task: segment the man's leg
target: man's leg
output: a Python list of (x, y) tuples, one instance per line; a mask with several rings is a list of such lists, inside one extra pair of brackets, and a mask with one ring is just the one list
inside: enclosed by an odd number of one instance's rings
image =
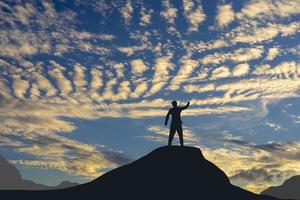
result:
[(171, 124), (170, 129), (169, 137), (168, 141), (168, 145), (171, 146), (173, 138), (175, 134), (176, 128), (173, 124)]
[(181, 124), (177, 126), (177, 132), (179, 136), (181, 146), (184, 146), (183, 135), (182, 125)]

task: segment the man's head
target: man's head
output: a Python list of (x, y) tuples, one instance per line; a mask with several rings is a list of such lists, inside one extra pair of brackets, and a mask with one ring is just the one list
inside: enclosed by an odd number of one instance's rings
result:
[(172, 101), (172, 105), (173, 107), (177, 107), (177, 101)]

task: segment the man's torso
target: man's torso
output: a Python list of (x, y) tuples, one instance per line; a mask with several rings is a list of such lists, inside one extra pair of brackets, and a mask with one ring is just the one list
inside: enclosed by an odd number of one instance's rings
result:
[(172, 122), (170, 123), (182, 123), (180, 114), (181, 114), (182, 109), (181, 109), (178, 107), (174, 108), (172, 108), (170, 109), (170, 113), (172, 116)]

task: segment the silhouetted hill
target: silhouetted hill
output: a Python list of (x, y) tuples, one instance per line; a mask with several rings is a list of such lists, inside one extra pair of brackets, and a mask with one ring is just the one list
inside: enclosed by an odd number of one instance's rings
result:
[(59, 185), (55, 186), (48, 186), (50, 190), (51, 189), (60, 189), (72, 187), (79, 185), (78, 183), (67, 181), (62, 181)]
[(300, 175), (296, 176), (294, 176), (286, 180), (282, 185), (278, 186), (273, 186), (263, 191), (262, 194), (264, 194), (272, 196), (283, 199), (300, 199)]
[(57, 189), (66, 188), (78, 185), (78, 183), (73, 183), (68, 181), (64, 181), (59, 184), (60, 185), (54, 186), (47, 186), (40, 184), (34, 182), (29, 180), (24, 180), (16, 167), (8, 162), (7, 160), (0, 155), (0, 190), (13, 190), (11, 189), (18, 190), (42, 190)]
[(166, 199), (170, 200), (183, 199), (191, 199), (218, 200), (222, 199), (231, 200), (271, 200), (276, 198), (255, 194), (244, 190), (238, 187), (231, 185), (228, 178), (225, 173), (213, 164), (205, 159), (199, 149), (191, 147), (182, 147), (175, 146), (171, 147), (162, 147), (157, 149), (145, 156), (131, 163), (115, 169), (88, 183), (66, 189), (50, 191), (15, 191), (11, 193), (7, 191), (0, 192), (0, 196), (8, 194), (14, 197), (20, 196), (32, 199), (42, 199), (44, 196), (52, 199), (102, 199), (106, 200), (123, 199)]

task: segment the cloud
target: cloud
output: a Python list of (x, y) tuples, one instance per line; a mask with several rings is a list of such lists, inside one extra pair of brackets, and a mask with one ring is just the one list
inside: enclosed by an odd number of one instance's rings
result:
[(219, 67), (213, 70), (211, 76), (210, 80), (211, 79), (214, 80), (224, 78), (231, 76), (231, 73), (228, 67), (226, 66), (223, 66)]
[(270, 122), (266, 122), (265, 124), (276, 131), (283, 131), (286, 129), (282, 128), (279, 124), (277, 124)]
[(208, 84), (204, 85), (188, 85), (183, 87), (185, 88), (183, 88), (185, 92), (189, 93), (196, 92), (203, 93), (201, 92), (214, 91), (215, 89), (215, 85), (213, 84)]
[(198, 26), (206, 19), (206, 16), (203, 10), (201, 5), (201, 1), (195, 1), (187, 0), (183, 0), (183, 2), (184, 14), (186, 18), (190, 25), (190, 26), (188, 30), (190, 32), (196, 31), (198, 30)]
[(7, 147), (19, 147), (23, 146), (23, 143), (19, 141), (14, 140), (4, 137), (0, 136), (0, 148)]
[(177, 8), (173, 7), (171, 6), (173, 5), (171, 5), (169, 0), (164, 0), (162, 3), (163, 6), (165, 10), (163, 11), (161, 11), (160, 15), (164, 18), (165, 18), (168, 23), (170, 24), (174, 24), (175, 20), (177, 16)]
[(125, 67), (123, 63), (112, 63), (111, 65), (114, 70), (115, 70), (117, 78), (121, 78), (124, 77), (124, 71)]
[(141, 95), (145, 93), (147, 91), (148, 87), (148, 83), (146, 82), (138, 82), (135, 89), (134, 90), (131, 94), (131, 98), (137, 98), (141, 97)]
[(54, 169), (59, 170), (65, 172), (69, 174), (73, 174), (85, 177), (91, 179), (93, 179), (103, 174), (106, 171), (100, 171), (107, 169), (116, 167), (116, 165), (105, 159), (103, 157), (96, 154), (85, 155), (87, 156), (80, 158), (72, 157), (68, 158), (66, 157), (63, 159), (40, 160), (26, 160), (22, 159), (18, 160), (12, 160), (11, 162), (14, 164), (19, 164), (24, 166), (37, 167), (47, 169)]
[(154, 74), (152, 80), (152, 86), (148, 92), (144, 97), (147, 97), (152, 95), (156, 93), (162, 89), (166, 83), (166, 82), (169, 78), (169, 70), (171, 70), (175, 67), (174, 66), (170, 61), (170, 57), (158, 57), (160, 58), (156, 58), (154, 68)]
[(256, 167), (246, 170), (238, 170), (236, 174), (229, 178), (233, 180), (236, 179), (240, 180), (243, 179), (250, 182), (276, 182), (284, 180), (287, 177), (289, 177), (295, 174), (295, 171), (291, 170), (286, 171), (282, 171), (274, 169), (269, 170), (264, 168), (254, 168)]
[(25, 80), (24, 80), (19, 77), (15, 77), (13, 81), (13, 85), (12, 85), (15, 96), (21, 99), (25, 98), (25, 95), (26, 93), (29, 88), (29, 83)]
[(143, 74), (148, 68), (147, 65), (145, 65), (142, 59), (136, 59), (134, 60), (133, 60), (130, 62), (132, 70), (133, 73), (139, 75)]
[(270, 40), (278, 36), (286, 37), (289, 36), (296, 34), (299, 29), (300, 25), (300, 23), (296, 22), (291, 22), (293, 23), (285, 24), (276, 24), (268, 23), (266, 27), (258, 27), (254, 26), (254, 27), (247, 30), (248, 31), (243, 31), (238, 28), (235, 30), (233, 30), (232, 37), (232, 41), (236, 43), (248, 43), (252, 44)]
[(107, 82), (106, 82), (104, 90), (102, 95), (103, 97), (103, 99), (112, 100), (112, 99), (114, 95), (113, 86), (115, 86), (117, 83), (117, 79), (115, 78), (113, 79), (111, 79)]
[(148, 10), (144, 7), (142, 7), (140, 15), (141, 15), (140, 19), (140, 23), (138, 23), (142, 26), (145, 26), (151, 23), (151, 16), (154, 11), (153, 9), (148, 9)]
[(99, 69), (93, 68), (91, 70), (91, 75), (92, 77), (90, 85), (90, 89), (93, 90), (98, 90), (102, 85), (103, 87), (103, 82), (102, 78), (103, 74)]
[[(256, 70), (252, 73), (257, 74), (268, 75), (261, 77), (252, 77), (244, 79), (231, 81), (230, 76), (225, 83), (219, 83), (215, 82), (211, 83), (193, 84), (188, 84), (183, 87), (183, 91), (188, 93), (197, 92), (201, 93), (205, 92), (209, 92), (208, 95), (215, 91), (224, 93), (211, 97), (209, 95), (200, 99), (196, 99), (191, 101), (193, 105), (215, 105), (231, 103), (249, 102), (257, 100), (269, 102), (276, 100), (280, 100), (286, 98), (294, 97), (298, 96), (297, 91), (299, 88), (299, 82), (298, 78), (295, 78), (297, 72), (296, 63), (287, 63), (289, 62), (280, 64), (272, 69), (268, 67), (267, 68), (258, 66)], [(227, 70), (225, 70), (225, 75), (229, 75)], [(287, 71), (282, 72), (283, 69)]]
[[(240, 139), (236, 140), (235, 139), (231, 140), (229, 136), (225, 145), (227, 148), (209, 148), (201, 146), (201, 149), (205, 157), (209, 160), (213, 162), (223, 170), (229, 176), (232, 183), (244, 188), (249, 189), (254, 192), (258, 193), (272, 185), (276, 184), (280, 184), (285, 180), (291, 176), (299, 173), (299, 160), (290, 154), (296, 155), (300, 144), (296, 142), (286, 142), (276, 143), (276, 142), (258, 145), (244, 141)], [(279, 148), (264, 148), (264, 146), (279, 146)], [(221, 139), (220, 143), (224, 143)], [(257, 185), (256, 188), (252, 186)]]
[(148, 46), (142, 45), (140, 46), (134, 46), (122, 47), (118, 47), (117, 50), (127, 55), (128, 56), (129, 56), (133, 55), (135, 52), (143, 50)]
[(38, 99), (41, 95), (41, 94), (38, 88), (37, 84), (33, 83), (32, 85), (31, 83), (31, 87), (29, 92), (30, 94), (30, 98), (33, 99)]
[(274, 48), (270, 48), (267, 55), (266, 60), (272, 60), (277, 56), (280, 54), (280, 50), (276, 47), (272, 47)]
[[(5, 27), (5, 31), (0, 35), (1, 39), (1, 47), (0, 54), (4, 56), (8, 56), (14, 58), (20, 59), (25, 56), (31, 56), (35, 55), (39, 53), (49, 53), (51, 50), (50, 38), (53, 38), (46, 31), (36, 32), (31, 31), (31, 27), (34, 25), (38, 30), (45, 30), (45, 27), (49, 26), (54, 27), (61, 23), (63, 20), (66, 25), (72, 20), (72, 14), (70, 10), (68, 18), (61, 13), (57, 13), (53, 8), (53, 5), (50, 3), (43, 3), (42, 6), (46, 9), (37, 9), (33, 2), (28, 2), (22, 5), (20, 4), (10, 5), (6, 4), (6, 10), (14, 14), (10, 15), (5, 14), (2, 20), (7, 26)], [(27, 31), (23, 31), (20, 27), (24, 27)], [(68, 27), (68, 24), (61, 30)]]
[(240, 18), (241, 17), (246, 16), (250, 18), (260, 17), (258, 16), (264, 14), (269, 15), (267, 14), (272, 14), (272, 10), (274, 9), (272, 2), (268, 0), (261, 0), (257, 1), (251, 1), (244, 6), (241, 11), (242, 12), (238, 14)]
[(133, 9), (134, 9), (131, 1), (129, 0), (125, 3), (127, 4), (123, 7), (122, 7), (120, 11), (123, 18), (125, 22), (126, 25), (127, 23), (127, 26), (130, 22), (132, 18)]
[(295, 0), (292, 0), (288, 2), (286, 2), (282, 0), (270, 1), (272, 0), (251, 0), (244, 6), (239, 14), (239, 18), (245, 17), (252, 18), (263, 18), (272, 17), (270, 18), (279, 17), (288, 17), (292, 15), (298, 14), (300, 13), (298, 9), (295, 8), (300, 5), (299, 1)]
[[(222, 114), (227, 113), (242, 112), (251, 111), (251, 109), (246, 107), (232, 106), (219, 106), (215, 108), (208, 108), (210, 107), (204, 108), (191, 108), (185, 111), (184, 115), (187, 116), (199, 116), (203, 115)], [(126, 113), (126, 117), (136, 119), (145, 118), (158, 117), (162, 117), (166, 115), (165, 111), (161, 109), (133, 109), (135, 110), (130, 110)]]
[(241, 94), (245, 93), (245, 98), (246, 96), (249, 100), (253, 98), (270, 99), (270, 100), (275, 99), (280, 99), (285, 98), (288, 96), (290, 97), (295, 95), (295, 93), (298, 89), (299, 85), (299, 82), (294, 80), (282, 79), (272, 79), (263, 78), (259, 79), (254, 79), (244, 80), (238, 81), (234, 83), (230, 83), (218, 86), (216, 88), (217, 91), (231, 91), (231, 93), (239, 92), (237, 93), (241, 95)]
[[(3, 56), (8, 56), (14, 59), (20, 60), (29, 56), (35, 56), (39, 54), (48, 54), (57, 56), (61, 56), (74, 51), (93, 52), (93, 54), (102, 55), (106, 55), (110, 53), (110, 50), (99, 44), (99, 40), (111, 40), (115, 37), (110, 34), (98, 34), (85, 31), (80, 32), (73, 26), (79, 22), (76, 20), (77, 13), (71, 9), (61, 10), (57, 11), (52, 2), (43, 3), (39, 6), (34, 2), (28, 2), (25, 4), (5, 4), (6, 6), (5, 14), (1, 22), (5, 27), (5, 31), (0, 34), (1, 40), (1, 45), (0, 54)], [(8, 12), (13, 13), (11, 16)], [(52, 31), (48, 31), (50, 28)]]
[(103, 73), (99, 69), (93, 68), (91, 70), (91, 74), (90, 91), (90, 95), (92, 99), (97, 101), (101, 101), (102, 99), (100, 95), (100, 88), (104, 85), (103, 80)]
[(241, 63), (243, 64), (239, 64), (235, 66), (232, 72), (232, 76), (236, 76), (237, 77), (245, 75), (249, 73), (250, 68), (248, 64), (246, 63)]
[(69, 122), (61, 120), (57, 118), (49, 116), (52, 115), (49, 113), (48, 115), (44, 116), (38, 116), (42, 114), (42, 111), (43, 110), (37, 111), (38, 110), (33, 110), (31, 115), (25, 113), (20, 110), (18, 111), (20, 112), (19, 116), (15, 114), (11, 114), (11, 115), (2, 120), (3, 127), (7, 127), (6, 131), (3, 131), (4, 134), (14, 134), (16, 135), (24, 133), (37, 133), (41, 132), (42, 133), (63, 132), (70, 132), (75, 130), (75, 128), (73, 124)]
[(251, 108), (238, 106), (218, 106), (220, 107), (212, 108), (200, 108), (190, 109), (186, 111), (185, 115), (190, 116), (208, 115), (217, 114), (231, 113), (238, 112), (248, 112), (252, 110)]
[(264, 75), (268, 73), (270, 70), (271, 72), (271, 66), (268, 64), (263, 64), (256, 66), (255, 70), (251, 73), (253, 74), (258, 75)]
[(181, 62), (182, 66), (179, 70), (177, 74), (172, 80), (169, 86), (169, 89), (172, 90), (176, 90), (180, 88), (181, 83), (186, 82), (188, 79), (190, 75), (195, 69), (198, 65), (198, 61), (196, 60), (188, 59), (184, 58), (180, 60), (182, 61)]
[(9, 99), (12, 98), (10, 90), (6, 81), (1, 79), (0, 77), (0, 94), (1, 96), (0, 101), (0, 105), (4, 102), (1, 102), (5, 99)]
[(50, 3), (48, 2), (43, 2), (42, 4), (45, 9), (45, 11), (49, 17), (50, 16), (51, 18), (55, 17), (56, 13), (54, 6)]
[(113, 102), (115, 100), (124, 100), (128, 99), (131, 92), (130, 83), (129, 81), (122, 81), (120, 84), (119, 88), (118, 89), (118, 93), (112, 98)]
[(230, 24), (234, 19), (235, 18), (235, 14), (234, 12), (231, 4), (225, 4), (223, 5), (219, 5), (218, 8), (218, 13), (216, 17), (216, 19), (217, 23), (220, 28), (223, 28)]
[(299, 6), (299, 2), (296, 0), (289, 1), (289, 3), (285, 4), (285, 1), (279, 0), (271, 1), (273, 0), (252, 0), (245, 3), (240, 12), (237, 12), (236, 15), (237, 23), (239, 24), (236, 28), (232, 29), (230, 33), (226, 33), (226, 37), (234, 43), (251, 43), (249, 44), (260, 43), (270, 41), (278, 37), (286, 37), (297, 34), (299, 27), (299, 22), (291, 20), (293, 16), (299, 14), (299, 10), (296, 10), (294, 6)]
[(218, 64), (222, 63), (226, 61), (239, 62), (243, 62), (253, 60), (255, 60), (261, 57), (264, 51), (262, 46), (258, 46), (254, 48), (241, 48), (229, 53), (219, 53), (217, 52), (213, 54), (209, 54), (205, 56), (201, 59), (201, 62), (206, 65), (211, 64)]
[(192, 49), (193, 48), (198, 51), (202, 52), (203, 51), (216, 49), (224, 47), (227, 47), (228, 45), (228, 43), (223, 39), (217, 39), (209, 42), (205, 42), (201, 41), (198, 43), (197, 44), (193, 44), (193, 45)]
[[(40, 119), (31, 119), (32, 123), (28, 124), (28, 120), (24, 118), (22, 122), (26, 122), (28, 126), (30, 125), (35, 134), (30, 134), (29, 130), (25, 128), (24, 130), (17, 130), (14, 132), (15, 136), (22, 140), (18, 141), (14, 141), (1, 137), (0, 140), (5, 145), (13, 146), (16, 152), (24, 153), (35, 157), (31, 160), (11, 160), (15, 164), (19, 164), (32, 167), (38, 167), (48, 169), (56, 169), (70, 174), (77, 175), (89, 178), (95, 178), (101, 175), (106, 170), (109, 168), (114, 168), (121, 163), (126, 163), (131, 159), (126, 155), (109, 150), (103, 149), (103, 152), (98, 150), (92, 145), (86, 144), (54, 134), (53, 131), (73, 131), (71, 130), (67, 130), (65, 126), (60, 130), (56, 129), (58, 124), (56, 123), (50, 128), (52, 122), (48, 120), (42, 125)], [(45, 126), (45, 125), (49, 126), (49, 130), (45, 133), (46, 129), (37, 131), (35, 126)], [(19, 135), (16, 135), (16, 131), (23, 132)]]
[(82, 64), (76, 63), (74, 66), (74, 78), (73, 76), (74, 80), (73, 80), (77, 91), (84, 90), (86, 89), (83, 87), (87, 85), (87, 83), (85, 79), (85, 72), (86, 68), (81, 65)]
[(271, 66), (267, 64), (259, 65), (256, 67), (253, 73), (253, 74), (258, 75), (269, 75), (278, 76), (284, 78), (288, 78), (297, 77), (300, 72), (299, 69), (299, 64), (294, 61), (285, 61), (281, 63), (280, 63), (272, 68)]
[(36, 73), (33, 75), (35, 78), (38, 89), (43, 90), (45, 91), (47, 96), (53, 96), (57, 94), (57, 90), (56, 89), (51, 83), (44, 75), (37, 73)]
[(158, 108), (163, 108), (169, 106), (171, 100), (167, 100), (160, 98), (155, 98), (157, 99), (149, 100), (145, 100), (145, 99), (138, 102), (126, 103), (111, 103), (111, 107), (117, 109), (125, 109), (125, 108), (129, 110), (140, 109)]
[(53, 61), (50, 61), (50, 62), (55, 68), (52, 69), (48, 71), (48, 74), (56, 80), (56, 83), (60, 92), (61, 95), (64, 96), (68, 94), (73, 91), (73, 88), (70, 80), (67, 79), (63, 73), (64, 68), (57, 63)]
[(15, 15), (17, 19), (18, 18), (21, 23), (25, 25), (29, 24), (29, 19), (36, 11), (36, 9), (30, 4), (25, 4), (24, 7), (18, 5), (14, 7), (15, 12), (14, 15)]

